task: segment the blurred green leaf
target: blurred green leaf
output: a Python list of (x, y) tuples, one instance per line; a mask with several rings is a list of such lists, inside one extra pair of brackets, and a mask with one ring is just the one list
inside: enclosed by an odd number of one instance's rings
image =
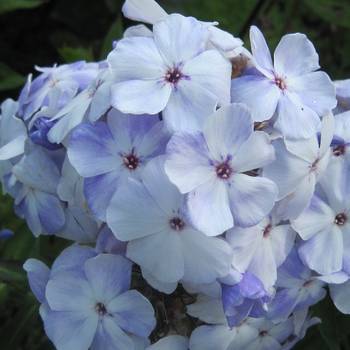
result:
[(28, 9), (36, 7), (41, 5), (47, 2), (47, 0), (0, 0), (0, 14), (20, 9)]
[(22, 267), (22, 263), (20, 262), (8, 261), (1, 261), (0, 259), (0, 282), (9, 283), (15, 283), (19, 282), (24, 284), (26, 280), (26, 275)]
[(115, 21), (114, 21), (109, 30), (104, 40), (102, 45), (100, 57), (101, 59), (105, 59), (108, 54), (112, 49), (112, 44), (114, 40), (119, 39), (122, 37), (123, 33), (123, 27), (121, 18), (119, 18)]
[(94, 56), (91, 48), (77, 47), (72, 47), (64, 46), (60, 48), (59, 47), (58, 51), (60, 55), (65, 62), (70, 63), (75, 61), (84, 60), (89, 61), (89, 62), (94, 60)]
[(0, 61), (0, 91), (2, 91), (14, 89), (19, 87), (24, 83), (25, 79), (23, 76), (13, 70), (8, 66)]
[(322, 19), (335, 25), (342, 26), (350, 28), (350, 8), (348, 0), (306, 0), (305, 2), (311, 10), (322, 18)]

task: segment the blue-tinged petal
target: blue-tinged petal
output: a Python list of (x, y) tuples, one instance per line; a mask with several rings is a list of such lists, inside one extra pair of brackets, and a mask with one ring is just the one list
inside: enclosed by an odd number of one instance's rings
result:
[(54, 344), (57, 350), (85, 350), (90, 347), (96, 332), (98, 325), (98, 317), (97, 313), (93, 314), (81, 311), (66, 311), (62, 312), (49, 312), (45, 320), (45, 330)]
[(61, 254), (56, 258), (52, 266), (51, 271), (51, 279), (57, 274), (64, 272), (68, 272), (72, 270), (74, 271), (78, 269), (82, 270), (84, 265), (85, 261), (97, 255), (96, 251), (93, 248), (85, 246), (80, 246), (75, 244), (63, 250)]
[(113, 316), (115, 321), (124, 331), (143, 337), (148, 337), (156, 325), (156, 321), (153, 308), (149, 301), (141, 294), (133, 289), (118, 296), (109, 302), (107, 306), (109, 311)]
[(229, 197), (230, 205), (235, 224), (244, 227), (255, 225), (260, 221), (270, 212), (274, 205), (278, 193), (277, 186), (269, 179), (261, 177), (254, 177), (242, 174), (234, 174), (230, 183), (229, 190)]
[(117, 169), (120, 163), (120, 156), (118, 155), (114, 140), (110, 131), (106, 123), (99, 122), (93, 125), (91, 124), (83, 124), (74, 130), (70, 138), (68, 148), (68, 156), (71, 163), (80, 175), (84, 177), (90, 177), (107, 173)]
[(232, 80), (231, 87), (231, 101), (235, 103), (245, 103), (250, 109), (252, 114), (252, 118), (255, 122), (259, 122), (270, 119), (275, 113), (281, 93), (277, 86), (269, 79), (260, 75), (245, 75)]
[(189, 342), (187, 338), (182, 336), (176, 335), (171, 335), (161, 339), (157, 342), (149, 347), (146, 348), (146, 350), (165, 350), (163, 349), (172, 350), (188, 350), (189, 348)]
[(95, 304), (99, 301), (95, 299), (94, 293), (87, 280), (82, 277), (79, 271), (71, 271), (68, 273), (60, 273), (51, 278), (47, 284), (46, 289), (46, 298), (50, 308), (54, 311), (66, 311), (79, 312), (95, 314)]
[(169, 15), (165, 11), (156, 1), (152, 0), (126, 0), (122, 8), (123, 15), (127, 18), (131, 19), (135, 21), (148, 23), (153, 24), (167, 17)]
[(316, 112), (311, 109), (303, 103), (295, 92), (286, 92), (280, 97), (277, 108), (277, 119), (273, 126), (287, 138), (292, 139), (306, 139), (312, 137), (318, 130), (320, 123), (320, 119)]
[(46, 265), (40, 261), (36, 259), (28, 259), (23, 266), (24, 270), (26, 271), (30, 287), (33, 293), (37, 299), (40, 303), (44, 303), (46, 299), (45, 296), (45, 290), (49, 277), (50, 273), (50, 269)]
[(161, 281), (170, 283), (179, 281), (184, 275), (184, 259), (181, 241), (179, 233), (169, 228), (166, 231), (150, 235), (142, 238), (136, 239), (128, 243), (127, 252), (127, 257), (129, 258), (138, 264), (143, 268), (149, 271)]
[(109, 303), (114, 298), (130, 288), (131, 274), (131, 262), (123, 257), (118, 255), (106, 254), (101, 254), (93, 258), (87, 260), (84, 265), (84, 270), (88, 281), (98, 302), (105, 304)]
[(349, 297), (350, 291), (350, 281), (340, 285), (336, 284), (331, 284), (329, 288), (330, 288), (330, 294), (333, 301), (335, 305), (339, 311), (345, 314), (350, 314), (350, 301)]
[(340, 271), (342, 269), (343, 253), (344, 248), (342, 234), (341, 230), (337, 227), (335, 227), (319, 233), (315, 235), (301, 245), (298, 251), (300, 256), (303, 261), (309, 268), (314, 270), (323, 275), (326, 275)]
[(183, 280), (188, 282), (201, 284), (214, 282), (217, 278), (226, 276), (229, 272), (232, 259), (232, 251), (228, 244), (223, 239), (214, 237), (208, 237), (202, 233), (192, 229), (184, 230), (180, 235), (184, 260), (184, 275)]
[(262, 73), (267, 76), (272, 76), (274, 68), (273, 67), (271, 55), (265, 39), (261, 31), (255, 26), (251, 26), (250, 31), (250, 39), (251, 47), (255, 65), (258, 70)]
[(335, 96), (335, 87), (327, 74), (323, 72), (312, 72), (304, 75), (295, 77), (291, 79), (288, 79), (288, 87), (296, 93), (298, 94), (303, 104), (310, 108), (318, 114), (322, 116), (330, 112), (336, 106), (337, 102)]
[(154, 40), (158, 49), (167, 65), (173, 66), (191, 59), (196, 56), (204, 50), (208, 39), (209, 33), (203, 25), (199, 21), (192, 17), (187, 17), (177, 14), (171, 14), (162, 21), (155, 24), (153, 28)]
[(312, 43), (304, 34), (295, 33), (293, 34), (288, 34), (282, 37), (274, 53), (274, 66), (278, 75), (284, 77), (290, 77), (301, 76), (307, 73), (312, 72), (320, 68), (318, 55)]
[(203, 132), (206, 141), (211, 155), (216, 161), (225, 161), (228, 155), (232, 157), (239, 152), (240, 147), (249, 139), (253, 131), (253, 123), (249, 109), (244, 104), (233, 104), (222, 107), (209, 117), (204, 127)]
[(89, 208), (96, 218), (102, 221), (106, 221), (106, 212), (112, 198), (121, 182), (123, 182), (123, 177), (120, 176), (120, 170), (115, 170), (104, 174), (87, 178), (84, 179), (84, 194)]
[[(169, 229), (169, 219), (164, 211), (159, 207), (141, 182), (130, 178), (125, 185), (121, 187), (111, 201), (107, 211), (107, 221), (108, 225), (116, 237), (122, 241), (126, 241), (166, 231)], [(123, 197), (123, 201), (119, 199)]]
[(187, 133), (181, 133), (177, 134), (174, 134), (167, 145), (167, 158), (165, 162), (165, 171), (169, 178), (179, 189), (183, 193), (187, 193), (199, 186), (215, 176), (215, 172), (209, 157), (209, 151), (204, 138), (202, 134), (198, 133), (191, 134)]
[(168, 103), (171, 93), (171, 87), (160, 79), (156, 80), (147, 79), (149, 80), (134, 79), (114, 84), (111, 88), (111, 102), (112, 106), (124, 113), (139, 114), (156, 114), (164, 110)]
[(228, 229), (230, 229), (234, 224), (234, 220), (231, 213), (229, 201), (229, 197), (226, 183), (215, 178), (208, 182), (204, 183), (188, 194), (188, 208), (191, 221), (194, 226), (200, 231), (209, 236), (216, 236), (221, 234)]
[(99, 322), (97, 329), (96, 334), (91, 346), (91, 350), (136, 350), (134, 343), (130, 335), (126, 334), (117, 324), (111, 317), (105, 317), (102, 322)]

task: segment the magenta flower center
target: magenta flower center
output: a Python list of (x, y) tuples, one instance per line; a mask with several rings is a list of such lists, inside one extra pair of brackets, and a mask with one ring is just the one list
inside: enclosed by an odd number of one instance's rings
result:
[(123, 156), (123, 160), (124, 166), (130, 170), (134, 170), (138, 167), (139, 163), (139, 159), (135, 154), (133, 150), (130, 154)]
[(229, 179), (233, 171), (228, 162), (223, 162), (225, 163), (222, 163), (217, 166), (216, 167), (216, 173), (219, 178), (225, 180)]
[(269, 237), (270, 234), (272, 229), (272, 225), (270, 224), (268, 224), (263, 231), (263, 237), (265, 238)]
[(185, 227), (185, 223), (182, 219), (178, 217), (173, 217), (169, 222), (170, 227), (174, 230), (177, 231), (181, 231)]
[(99, 302), (95, 305), (95, 310), (99, 316), (103, 316), (107, 314), (107, 310), (105, 305), (103, 303)]
[(334, 222), (336, 225), (343, 226), (347, 221), (347, 217), (345, 213), (340, 213), (338, 214), (337, 214), (334, 220)]
[(287, 87), (285, 80), (279, 77), (275, 77), (275, 83), (280, 90), (285, 90)]
[(346, 149), (345, 145), (338, 145), (333, 148), (333, 155), (337, 157), (340, 156), (344, 155), (346, 150)]
[(173, 84), (177, 84), (179, 80), (184, 76), (178, 68), (174, 68), (172, 69), (167, 71), (166, 75), (165, 76), (165, 80), (170, 83)]

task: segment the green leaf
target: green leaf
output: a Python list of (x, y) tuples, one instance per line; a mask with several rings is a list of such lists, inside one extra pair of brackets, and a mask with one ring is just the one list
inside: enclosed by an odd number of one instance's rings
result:
[(306, 0), (306, 3), (310, 9), (324, 20), (333, 24), (336, 25), (345, 27), (350, 28), (350, 8), (348, 0)]
[(28, 9), (32, 8), (37, 7), (47, 2), (47, 0), (0, 0), (0, 14), (20, 9)]
[(60, 55), (64, 60), (64, 61), (68, 63), (77, 61), (81, 60), (92, 61), (94, 60), (94, 56), (91, 48), (77, 47), (72, 47), (64, 46), (60, 48), (59, 47), (58, 51)]
[(13, 70), (5, 64), (1, 62), (0, 63), (0, 91), (15, 89), (21, 86), (25, 82), (25, 78), (21, 75)]
[(123, 34), (123, 27), (121, 18), (119, 18), (115, 21), (114, 21), (109, 30), (104, 40), (101, 50), (100, 59), (105, 59), (107, 55), (112, 49), (112, 42), (117, 39), (121, 38)]
[(8, 261), (0, 261), (0, 280), (1, 282), (10, 283), (15, 283), (19, 282), (24, 284), (26, 280), (26, 276), (24, 271), (22, 267), (22, 263), (20, 262)]

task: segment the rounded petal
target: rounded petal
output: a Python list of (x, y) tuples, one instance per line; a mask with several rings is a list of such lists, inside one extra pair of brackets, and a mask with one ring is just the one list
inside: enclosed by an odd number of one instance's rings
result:
[(339, 311), (345, 314), (350, 314), (350, 302), (349, 298), (350, 290), (350, 281), (340, 285), (336, 284), (331, 284), (329, 288), (330, 288), (330, 294), (333, 301), (335, 305)]
[(127, 248), (127, 257), (129, 258), (138, 264), (143, 268), (149, 271), (161, 281), (168, 282), (177, 282), (184, 276), (184, 259), (180, 237), (178, 237), (178, 233), (169, 229), (167, 231), (155, 234), (129, 242)]
[(126, 332), (137, 335), (141, 337), (148, 337), (154, 328), (156, 324), (153, 307), (147, 299), (141, 294), (135, 290), (130, 290), (118, 296), (107, 304), (108, 310), (113, 314), (116, 323)]
[(285, 76), (289, 77), (300, 76), (306, 73), (312, 72), (320, 68), (319, 65), (319, 57), (312, 43), (304, 34), (296, 33), (283, 36), (276, 49), (274, 55), (274, 64), (277, 74), (283, 77)]
[(253, 131), (253, 123), (249, 109), (245, 105), (236, 103), (221, 108), (214, 113), (207, 121), (203, 130), (203, 133), (207, 143), (211, 156), (218, 161), (224, 161), (229, 154), (232, 157), (239, 152), (240, 147), (249, 139)]
[(328, 275), (340, 271), (342, 267), (343, 255), (343, 242), (342, 233), (337, 227), (317, 234), (307, 241), (302, 244), (299, 249), (299, 254), (304, 263), (310, 268), (316, 271), (322, 275)]
[(277, 186), (269, 179), (261, 177), (253, 177), (242, 174), (234, 174), (230, 183), (229, 190), (229, 197), (230, 205), (235, 224), (236, 225), (244, 227), (255, 225), (265, 217), (271, 210), (274, 205), (278, 193)]
[(101, 254), (86, 261), (84, 265), (84, 272), (98, 302), (106, 304), (115, 297), (129, 289), (131, 281), (131, 262), (120, 255), (105, 254)]
[(165, 171), (170, 180), (178, 187), (181, 193), (187, 193), (214, 177), (215, 173), (210, 161), (208, 148), (205, 140), (202, 134), (198, 133), (191, 134), (187, 133), (182, 133), (180, 134), (174, 134), (167, 145), (167, 157), (165, 163)]
[(146, 348), (146, 350), (165, 350), (163, 349), (172, 350), (188, 350), (188, 339), (182, 336), (176, 335), (172, 335), (161, 339), (157, 342), (149, 347)]
[(139, 114), (156, 114), (164, 110), (168, 103), (171, 93), (171, 86), (160, 80), (154, 80), (150, 79), (146, 80), (135, 79), (133, 80), (129, 80), (112, 85), (111, 89), (111, 104), (117, 109), (124, 113)]
[(180, 237), (182, 245), (182, 249), (184, 258), (184, 275), (183, 280), (188, 282), (201, 284), (214, 282), (217, 278), (226, 276), (229, 272), (232, 258), (232, 251), (227, 243), (223, 239), (212, 237), (208, 237), (204, 234), (195, 230), (190, 229), (180, 233)]
[(188, 194), (188, 203), (187, 201), (191, 223), (200, 231), (209, 236), (216, 236), (221, 234), (228, 229), (232, 227), (234, 223), (229, 204), (228, 193), (226, 183), (215, 178), (209, 182), (203, 184)]
[(231, 101), (233, 102), (246, 104), (250, 109), (252, 114), (252, 118), (255, 122), (259, 122), (270, 119), (275, 113), (281, 93), (277, 86), (269, 79), (263, 76), (257, 75), (245, 75), (232, 80), (231, 87)]
[(153, 28), (154, 39), (157, 47), (168, 65), (173, 66), (187, 61), (200, 53), (205, 48), (209, 34), (209, 33), (206, 29), (199, 21), (192, 17), (187, 17), (177, 14), (171, 14), (162, 21), (155, 24)]
[(133, 179), (129, 179), (117, 192), (113, 197), (107, 210), (107, 221), (108, 225), (118, 239), (123, 241), (127, 241), (166, 231), (169, 227), (168, 219), (166, 214), (156, 203), (142, 183)]
[[(275, 158), (275, 151), (268, 136), (265, 132), (257, 131), (252, 133), (249, 139), (244, 142), (237, 153), (233, 155), (232, 164), (233, 169), (237, 172), (244, 172), (255, 169), (261, 168), (272, 162)], [(250, 156), (246, 157), (248, 153)]]
[(83, 312), (63, 311), (65, 312), (49, 312), (45, 320), (45, 328), (46, 332), (50, 337), (57, 349), (72, 350), (85, 350), (90, 347), (96, 332), (98, 325), (98, 315), (94, 314), (90, 315)]
[(102, 122), (98, 122), (95, 124), (82, 124), (73, 131), (70, 138), (67, 152), (70, 162), (80, 175), (84, 177), (92, 177), (110, 172), (116, 169), (120, 163), (120, 157), (117, 152), (115, 144), (116, 144), (106, 123)]
[(303, 103), (300, 98), (296, 93), (290, 93), (288, 92), (281, 96), (278, 103), (277, 110), (277, 119), (274, 125), (275, 128), (283, 134), (286, 138), (295, 139), (304, 139), (312, 137), (317, 131), (320, 123), (320, 119), (316, 112), (315, 112)]

